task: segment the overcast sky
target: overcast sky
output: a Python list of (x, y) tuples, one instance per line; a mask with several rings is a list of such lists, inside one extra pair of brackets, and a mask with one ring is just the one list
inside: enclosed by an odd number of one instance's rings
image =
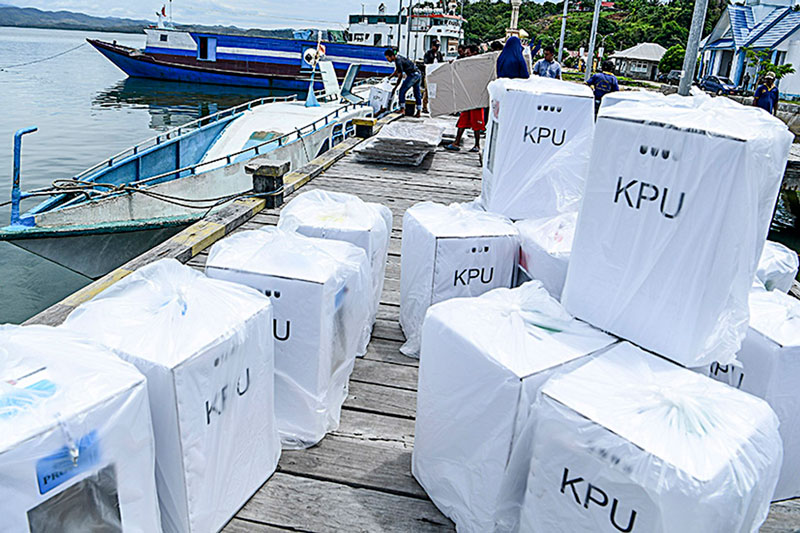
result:
[[(348, 14), (361, 12), (363, 2), (368, 12), (376, 12), (380, 1), (363, 0), (173, 0), (173, 15), (176, 23), (219, 24), (261, 28), (298, 27), (323, 27), (333, 29), (346, 26)], [(0, 0), (0, 4), (9, 4), (24, 7), (34, 7), (45, 10), (66, 10), (80, 12), (96, 16), (110, 16), (139, 19), (155, 20), (155, 12), (168, 0)], [(389, 11), (397, 12), (398, 0), (384, 0)]]

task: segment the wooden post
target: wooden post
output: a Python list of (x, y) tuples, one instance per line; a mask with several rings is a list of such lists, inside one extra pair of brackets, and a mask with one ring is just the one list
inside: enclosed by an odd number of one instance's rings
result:
[(284, 195), (283, 191), (284, 183), (284, 176), (289, 172), (291, 165), (291, 161), (279, 161), (267, 159), (266, 157), (260, 157), (253, 160), (245, 165), (245, 172), (253, 176), (253, 191), (257, 194), (263, 194), (265, 199), (267, 208), (274, 208), (283, 205)]

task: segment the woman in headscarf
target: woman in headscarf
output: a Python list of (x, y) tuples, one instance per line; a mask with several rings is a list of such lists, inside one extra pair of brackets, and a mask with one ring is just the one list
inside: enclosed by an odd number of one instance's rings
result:
[(529, 78), (529, 73), (527, 63), (523, 55), (523, 48), (520, 40), (517, 36), (513, 36), (508, 39), (505, 45), (497, 60), (497, 78), (518, 78), (525, 79)]

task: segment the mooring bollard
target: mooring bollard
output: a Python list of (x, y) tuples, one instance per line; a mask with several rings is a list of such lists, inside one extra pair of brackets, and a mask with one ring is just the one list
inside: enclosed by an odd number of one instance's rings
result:
[(405, 103), (405, 116), (408, 117), (414, 117), (416, 113), (416, 101), (414, 100), (406, 100)]
[(356, 137), (364, 139), (371, 137), (374, 133), (374, 128), (377, 123), (377, 119), (369, 117), (363, 117), (354, 119), (353, 118), (353, 123), (355, 127), (355, 133)]
[(263, 195), (266, 201), (266, 208), (273, 208), (283, 205), (284, 196), (283, 191), (284, 183), (283, 178), (289, 171), (292, 163), (288, 160), (284, 161), (271, 160), (264, 158), (257, 158), (245, 165), (245, 173), (253, 175), (253, 190), (256, 195)]

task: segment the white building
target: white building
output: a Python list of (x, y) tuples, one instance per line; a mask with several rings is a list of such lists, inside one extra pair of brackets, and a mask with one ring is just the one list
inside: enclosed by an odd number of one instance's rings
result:
[(658, 73), (658, 65), (661, 59), (666, 52), (666, 49), (657, 43), (640, 43), (628, 49), (614, 53), (610, 57), (614, 62), (617, 73), (624, 76), (641, 79), (654, 80)]

